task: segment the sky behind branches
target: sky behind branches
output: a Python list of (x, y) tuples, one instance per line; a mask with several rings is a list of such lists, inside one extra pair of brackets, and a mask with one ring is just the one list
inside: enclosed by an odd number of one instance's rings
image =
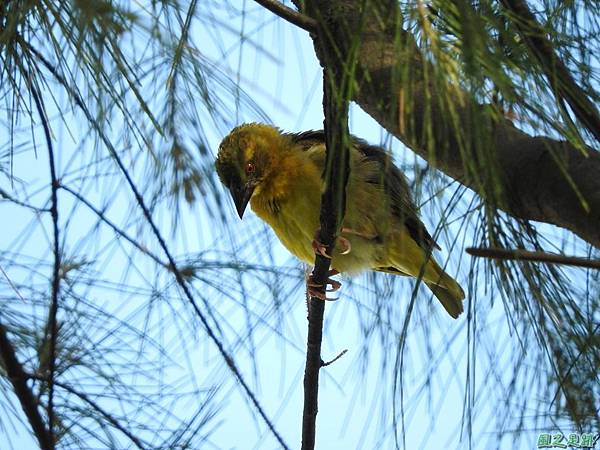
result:
[[(300, 442), (306, 315), (302, 266), (282, 248), (269, 229), (250, 212), (240, 222), (223, 188), (224, 212), (231, 224), (222, 227), (202, 198), (192, 208), (183, 208), (176, 226), (172, 223), (172, 211), (160, 204), (153, 214), (178, 260), (213, 262), (216, 268), (201, 273), (193, 284), (205, 308), (211, 309), (244, 375), (292, 449)], [(171, 403), (171, 413), (186, 418), (211, 389), (218, 389), (214, 401), (218, 406), (207, 448), (276, 448), (276, 444), (234, 383), (216, 352), (173, 288), (170, 273), (160, 273), (144, 258), (131, 260), (131, 248), (103, 225), (96, 227), (96, 217), (80, 205), (73, 211), (74, 199), (60, 192), (60, 214), (65, 225), (65, 256), (93, 258), (93, 268), (76, 276), (85, 284), (86, 277), (106, 281), (102, 287), (90, 282), (94, 289), (77, 288), (90, 304), (98, 303), (123, 320), (162, 340), (173, 352), (160, 366), (161, 384), (197, 393)], [(407, 448), (467, 448), (472, 421), (473, 448), (534, 449), (539, 431), (533, 427), (517, 445), (508, 436), (499, 441), (496, 431), (520, 427), (519, 416), (498, 418), (494, 402), (485, 395), (496, 383), (507, 384), (511, 374), (502, 372), (517, 359), (518, 336), (509, 334), (501, 299), (480, 287), (475, 297), (485, 311), (475, 329), (465, 313), (458, 321), (450, 320), (422, 287), (408, 330), (402, 370), (405, 441)], [(349, 353), (322, 371), (317, 424), (317, 447), (325, 449), (394, 448), (392, 417), (401, 418), (399, 385), (394, 402), (394, 380), (405, 311), (411, 301), (414, 281), (392, 276), (367, 274), (350, 280), (344, 277), (339, 301), (327, 305), (323, 357), (328, 361), (347, 348)], [(220, 70), (230, 75), (278, 127), (290, 132), (323, 127), (321, 72), (308, 34), (278, 19), (251, 1), (240, 1), (229, 6), (207, 5), (221, 33), (197, 22), (191, 31), (192, 43)], [(68, 185), (85, 180), (86, 194), (102, 210), (104, 199), (110, 199), (106, 214), (154, 250), (158, 248), (151, 235), (131, 217), (132, 198), (118, 173), (100, 173), (94, 183), (88, 180), (96, 176), (83, 167), (86, 154), (96, 154), (100, 161), (109, 154), (78, 126), (78, 111), (65, 122), (51, 113), (60, 177)], [(51, 261), (50, 220), (2, 201), (0, 213), (4, 218), (0, 247), (29, 257), (47, 271)], [(32, 204), (44, 205), (48, 180), (45, 146), (40, 129), (34, 130), (34, 143), (29, 129), (20, 130), (17, 142), (29, 142), (28, 151), (14, 154), (12, 175), (22, 182)], [(469, 257), (460, 252), (473, 242), (474, 229), (460, 223), (461, 214), (472, 204), (470, 194), (464, 194), (446, 219), (453, 223), (439, 237), (444, 262), (455, 245), (447, 267), (465, 287), (469, 281)], [(357, 106), (351, 107), (350, 130), (354, 134), (392, 150), (396, 161), (413, 181), (416, 167), (425, 168), (425, 163), (388, 135)], [(417, 198), (428, 229), (434, 230), (443, 214), (444, 203), (462, 188), (444, 176), (428, 174), (423, 182), (432, 184), (427, 189), (417, 186)], [(43, 288), (43, 277), (32, 277), (25, 269), (11, 266), (7, 272), (22, 284), (35, 283), (24, 298)], [(279, 267), (280, 273), (239, 278), (235, 268), (249, 264)], [(9, 429), (0, 430), (1, 450), (9, 438), (15, 448), (32, 447), (21, 424), (17, 436)], [(225, 132), (203, 115), (203, 125), (213, 155)], [(130, 341), (134, 364), (144, 359), (155, 361), (161, 357), (158, 352)], [(260, 120), (260, 114), (247, 111), (241, 99), (231, 124)], [(141, 186), (150, 174), (132, 153), (133, 174)], [(157, 307), (147, 304), (157, 287), (163, 287)], [(195, 145), (191, 130), (179, 130), (188, 145)], [(127, 295), (115, 287), (120, 283), (131, 287)], [(388, 296), (396, 303), (381, 303), (380, 297)], [(7, 191), (11, 186), (5, 178), (1, 187)], [(126, 148), (127, 139), (121, 139), (119, 148)], [(125, 39), (123, 45), (142, 45)], [(28, 223), (33, 223), (31, 231), (23, 232)]]

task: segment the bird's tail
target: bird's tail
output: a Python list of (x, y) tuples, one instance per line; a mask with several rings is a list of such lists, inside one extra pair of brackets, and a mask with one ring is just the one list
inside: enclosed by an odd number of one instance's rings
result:
[[(451, 317), (456, 318), (463, 312), (463, 300), (465, 296), (464, 292), (460, 285), (439, 266), (432, 256), (428, 257), (426, 263), (425, 261), (426, 257), (425, 251), (413, 240), (409, 239), (404, 233), (392, 238), (398, 239), (392, 246), (392, 250), (388, 255), (392, 267), (380, 268), (379, 270), (418, 277), (422, 274), (423, 281), (438, 299)], [(425, 262), (425, 266), (422, 270), (422, 265)]]
[(438, 299), (451, 317), (456, 319), (463, 311), (463, 300), (465, 296), (464, 292), (460, 285), (441, 268), (434, 260), (430, 260), (426, 265), (431, 267), (437, 276), (431, 277), (423, 277), (424, 282)]

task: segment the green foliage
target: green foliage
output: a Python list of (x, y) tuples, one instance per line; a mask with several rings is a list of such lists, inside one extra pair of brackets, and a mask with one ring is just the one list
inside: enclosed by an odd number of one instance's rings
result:
[[(267, 100), (296, 111), (302, 107), (273, 97), (276, 88), (257, 85), (249, 94), (241, 61), (245, 55), (292, 64), (272, 43), (258, 39), (266, 20), (255, 11), (231, 2), (163, 1), (11, 0), (0, 3), (0, 120), (6, 132), (0, 143), (0, 197), (6, 237), (0, 251), (0, 323), (6, 327), (43, 414), (48, 412), (50, 359), (54, 356), (54, 430), (60, 448), (91, 447), (200, 448), (211, 439), (236, 383), (227, 368), (240, 361), (248, 378), (260, 382), (260, 350), (275, 337), (277, 348), (301, 353), (302, 339), (293, 318), (293, 304), (302, 307), (303, 271), (284, 265), (271, 249), (268, 235), (254, 223), (238, 225), (213, 173), (214, 144), (244, 117), (269, 122), (258, 101), (267, 90)], [(340, 384), (358, 397), (377, 362), (379, 381), (369, 396), (381, 411), (380, 448), (402, 441), (420, 402), (426, 403), (432, 428), (438, 423), (439, 392), (454, 382), (464, 394), (462, 427), (475, 448), (487, 448), (490, 429), (498, 439), (530, 439), (530, 428), (546, 429), (556, 423), (585, 431), (598, 426), (600, 348), (598, 337), (600, 302), (597, 273), (531, 263), (470, 260), (461, 251), (470, 244), (597, 255), (596, 249), (549, 226), (515, 219), (499, 211), (507, 199), (497, 183), (498, 170), (489, 138), (497, 122), (509, 117), (523, 130), (568, 141), (582, 151), (595, 151), (593, 135), (572, 112), (523, 38), (520, 20), (495, 1), (399, 2), (402, 29), (410, 32), (427, 67), (417, 80), (409, 63), (398, 69), (399, 81), (426, 82), (429, 107), (440, 107), (448, 121), (411, 124), (427, 137), (442, 129), (457, 132), (462, 153), (469, 155), (467, 175), (482, 190), (479, 197), (442, 175), (412, 155), (401, 160), (424, 214), (448, 258), (446, 267), (468, 286), (466, 319), (449, 330), (419, 289), (405, 281), (372, 274), (349, 284), (344, 300), (328, 310), (330, 330), (354, 319), (362, 342), (349, 374)], [(586, 98), (599, 102), (600, 13), (594, 0), (531, 2), (538, 24)], [(50, 349), (49, 307), (51, 300), (53, 249), (51, 200), (43, 125), (49, 123), (58, 158), (59, 245), (62, 258), (55, 356)], [(23, 419), (0, 359), (0, 434)], [(217, 358), (195, 311), (187, 302), (176, 273), (190, 289), (216, 337), (235, 359)], [(169, 262), (126, 176), (132, 180), (179, 267)], [(481, 106), (466, 119), (456, 112), (466, 99)], [(427, 148), (441, 150), (446, 143), (430, 138)], [(35, 110), (34, 93), (40, 93), (44, 111)], [(492, 402), (494, 416), (477, 421), (478, 414), (488, 411)], [(239, 57), (237, 70), (223, 62)], [(397, 32), (399, 50), (408, 47)], [(357, 75), (354, 62), (345, 75)], [(347, 418), (358, 402), (351, 402)]]

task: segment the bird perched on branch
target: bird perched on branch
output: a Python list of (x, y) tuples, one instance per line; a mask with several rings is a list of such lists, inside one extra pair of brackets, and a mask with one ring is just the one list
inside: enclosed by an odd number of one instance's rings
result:
[[(318, 240), (321, 194), (324, 188), (323, 176), (325, 160), (325, 136), (323, 131), (310, 131), (296, 134), (284, 133), (270, 125), (251, 123), (236, 127), (220, 144), (216, 165), (218, 175), (231, 194), (240, 219), (249, 203), (256, 214), (271, 226), (285, 247), (297, 257), (309, 264), (314, 263), (315, 252), (331, 258), (332, 275), (342, 272), (354, 273), (369, 269), (399, 275), (420, 277), (454, 319), (463, 311), (464, 292), (455, 280), (443, 271), (432, 257), (432, 250), (438, 247), (419, 218), (404, 176), (383, 149), (353, 137), (350, 152), (350, 173), (346, 191), (346, 207), (342, 225), (332, 254), (328, 255), (327, 250)], [(309, 281), (309, 292), (315, 296), (318, 292)], [(332, 279), (327, 282), (336, 289), (341, 285)]]

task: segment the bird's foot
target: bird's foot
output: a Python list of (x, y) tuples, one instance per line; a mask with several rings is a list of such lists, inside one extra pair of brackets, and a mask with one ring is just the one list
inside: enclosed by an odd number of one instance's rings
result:
[(341, 255), (346, 255), (350, 253), (352, 247), (350, 242), (347, 238), (343, 237), (341, 235), (337, 237), (337, 239), (343, 249), (341, 253)]
[[(312, 247), (315, 253), (327, 258), (329, 259), (333, 258), (327, 252), (327, 246), (320, 242), (320, 228), (316, 230), (312, 243)], [(346, 238), (340, 235), (336, 238), (342, 248), (341, 255), (346, 255), (350, 253), (351, 249), (351, 245), (350, 241)]]
[(320, 255), (326, 258), (331, 259), (331, 257), (327, 252), (327, 246), (322, 243), (319, 239), (320, 235), (320, 229), (319, 229), (315, 232), (315, 236), (312, 242), (312, 247), (315, 253)]
[(328, 298), (326, 295), (327, 292), (334, 292), (340, 289), (342, 285), (340, 282), (329, 277), (339, 274), (339, 272), (334, 269), (330, 269), (327, 274), (327, 278), (325, 282), (325, 286), (331, 286), (331, 288), (325, 289), (325, 292), (322, 292), (323, 284), (319, 284), (314, 281), (312, 273), (308, 276), (306, 281), (307, 291), (307, 295), (310, 299), (310, 297), (314, 297), (324, 301), (334, 301), (338, 299), (334, 298)]

